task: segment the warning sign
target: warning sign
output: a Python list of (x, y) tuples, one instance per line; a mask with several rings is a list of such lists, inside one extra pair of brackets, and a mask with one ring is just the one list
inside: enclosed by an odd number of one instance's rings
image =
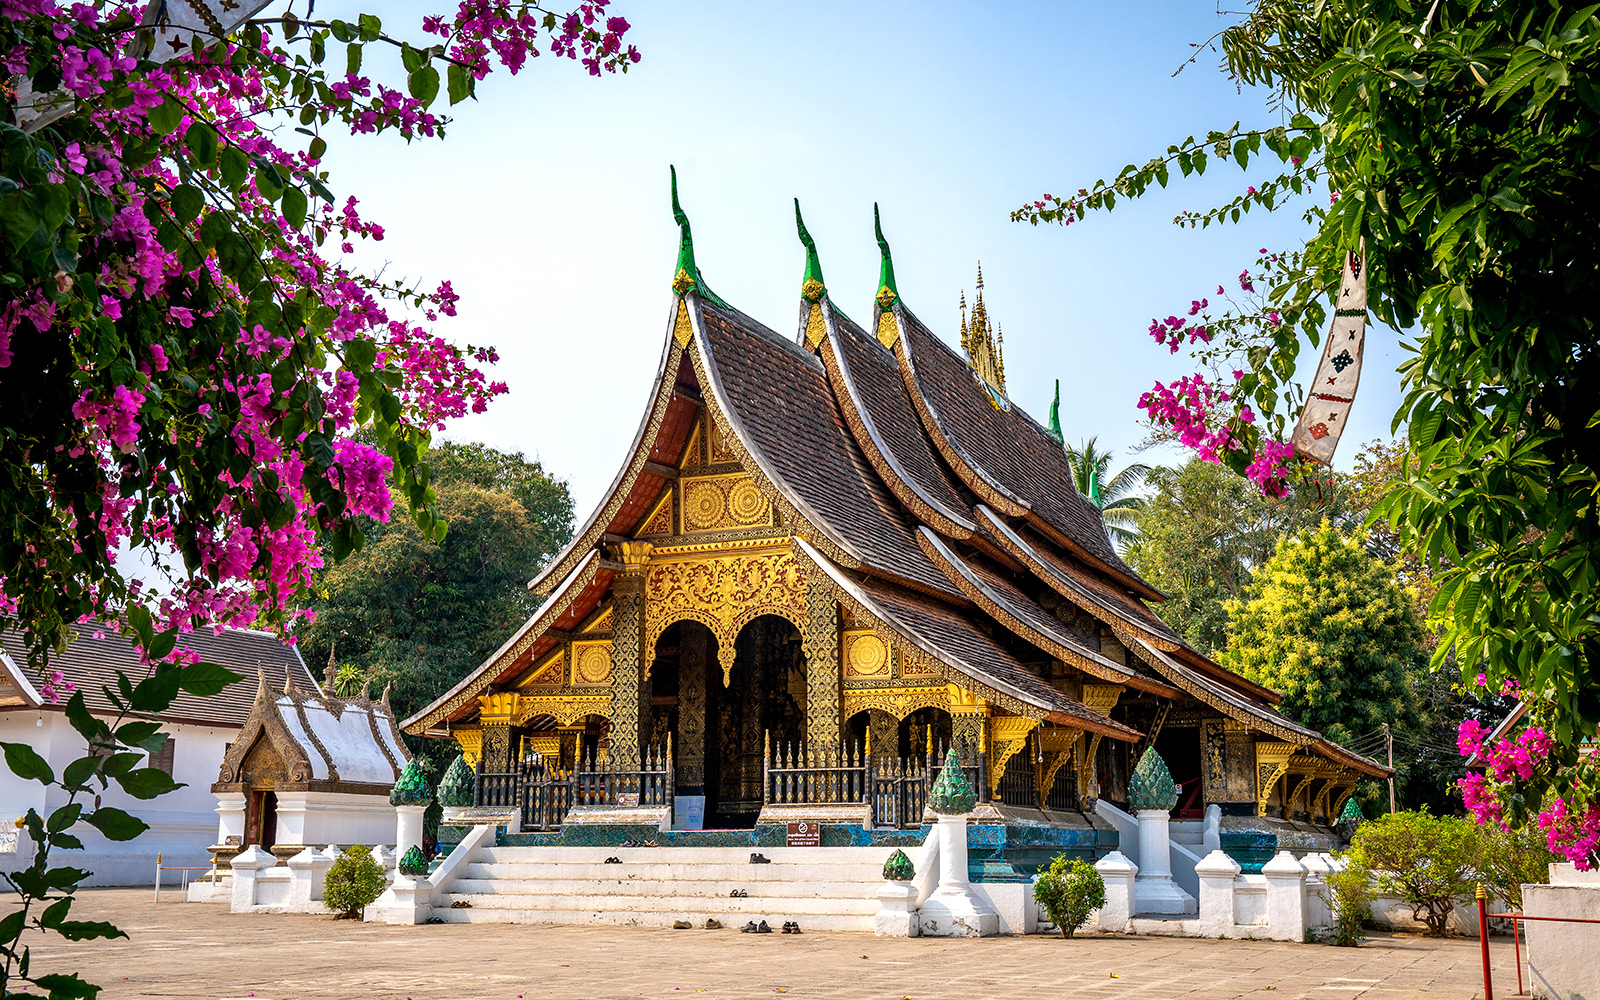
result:
[(818, 823), (806, 821), (788, 823), (786, 841), (787, 846), (814, 847), (820, 846), (821, 832), (821, 827)]

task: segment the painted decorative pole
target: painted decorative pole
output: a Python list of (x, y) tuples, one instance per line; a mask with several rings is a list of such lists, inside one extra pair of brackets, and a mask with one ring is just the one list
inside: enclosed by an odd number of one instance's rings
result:
[(976, 806), (977, 796), (964, 774), (959, 753), (952, 747), (948, 753), (944, 766), (929, 795), (928, 808), (938, 816), (939, 856), (939, 884), (920, 910), (919, 929), (923, 936), (992, 936), (998, 932), (998, 915), (973, 894), (968, 878), (967, 814)]
[(1171, 872), (1169, 826), (1171, 809), (1175, 807), (1178, 797), (1177, 789), (1163, 760), (1152, 747), (1141, 756), (1129, 783), (1129, 804), (1138, 819), (1140, 866), (1135, 885), (1135, 913), (1180, 914), (1197, 912), (1197, 900), (1174, 883)]

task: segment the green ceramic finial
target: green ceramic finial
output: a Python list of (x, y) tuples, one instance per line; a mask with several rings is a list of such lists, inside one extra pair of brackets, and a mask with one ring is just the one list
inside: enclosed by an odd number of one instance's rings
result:
[(956, 749), (952, 747), (949, 751), (944, 765), (928, 797), (928, 808), (939, 815), (962, 815), (972, 811), (977, 801), (976, 794), (965, 776), (961, 761)]
[(1060, 383), (1058, 378), (1055, 382), (1055, 395), (1049, 411), (1049, 432), (1052, 438), (1059, 443), (1065, 443), (1059, 415), (1060, 403)]
[(419, 845), (412, 844), (407, 850), (398, 863), (400, 874), (412, 877), (420, 877), (428, 875), (428, 863)]
[(890, 249), (882, 231), (878, 205), (874, 203), (874, 222), (876, 237), (881, 256), (879, 288), (876, 299), (881, 310), (888, 311), (898, 298)]
[(459, 808), (473, 806), (475, 777), (472, 770), (466, 763), (465, 756), (457, 756), (445, 773), (438, 788), (438, 799), (442, 806)]
[(903, 850), (896, 849), (887, 859), (883, 868), (883, 876), (885, 880), (894, 881), (909, 881), (915, 877), (915, 868), (913, 863)]
[(1092, 504), (1097, 508), (1102, 508), (1102, 499), (1100, 489), (1098, 467), (1091, 466), (1089, 473), (1089, 498)]
[(1361, 809), (1355, 797), (1351, 796), (1346, 801), (1344, 806), (1339, 815), (1338, 820), (1343, 821), (1354, 820), (1359, 821), (1364, 819)]
[(814, 240), (809, 233), (804, 224), (798, 199), (794, 199), (796, 221), (799, 237), (806, 250), (806, 263), (802, 286), (802, 296), (809, 302), (818, 302), (825, 293), (826, 289)]
[(432, 791), (418, 761), (413, 760), (407, 763), (399, 779), (391, 790), (390, 797), (391, 805), (398, 806), (407, 805), (426, 806), (432, 801)]
[(1128, 803), (1131, 811), (1152, 810), (1170, 811), (1177, 805), (1178, 791), (1162, 758), (1152, 747), (1143, 753), (1128, 783)]
[(676, 180), (675, 166), (670, 166), (671, 176), (671, 199), (674, 218), (680, 229), (680, 245), (673, 284), (673, 290), (681, 296), (700, 285), (699, 272), (695, 262), (691, 230), (689, 222), (679, 202)]

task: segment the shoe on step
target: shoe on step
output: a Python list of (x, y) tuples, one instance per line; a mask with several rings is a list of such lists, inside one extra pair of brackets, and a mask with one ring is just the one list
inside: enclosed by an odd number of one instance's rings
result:
[(708, 918), (703, 927), (708, 930), (720, 929), (723, 925), (716, 918)]
[(621, 859), (615, 856), (605, 858), (604, 864), (622, 864)]
[(758, 852), (750, 854), (750, 864), (766, 864), (771, 863), (770, 860)]
[(757, 933), (764, 933), (762, 934), (772, 933), (772, 929), (764, 919), (759, 924), (757, 928)]
[(691, 929), (693, 925), (689, 920), (675, 920), (672, 925), (674, 929)]
[(791, 929), (790, 933), (797, 934), (802, 933), (797, 921), (795, 922), (791, 922)]
[(752, 921), (740, 928), (741, 933), (758, 933), (758, 926)]

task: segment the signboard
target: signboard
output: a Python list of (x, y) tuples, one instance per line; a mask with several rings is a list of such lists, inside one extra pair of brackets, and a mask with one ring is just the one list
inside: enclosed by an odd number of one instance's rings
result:
[(620, 808), (635, 808), (639, 806), (640, 800), (640, 795), (637, 791), (630, 793), (618, 793), (616, 805)]
[(242, 838), (241, 835), (228, 835), (224, 841), (224, 846), (240, 846)]
[(787, 823), (786, 846), (811, 847), (820, 847), (821, 827), (818, 823), (808, 821)]

